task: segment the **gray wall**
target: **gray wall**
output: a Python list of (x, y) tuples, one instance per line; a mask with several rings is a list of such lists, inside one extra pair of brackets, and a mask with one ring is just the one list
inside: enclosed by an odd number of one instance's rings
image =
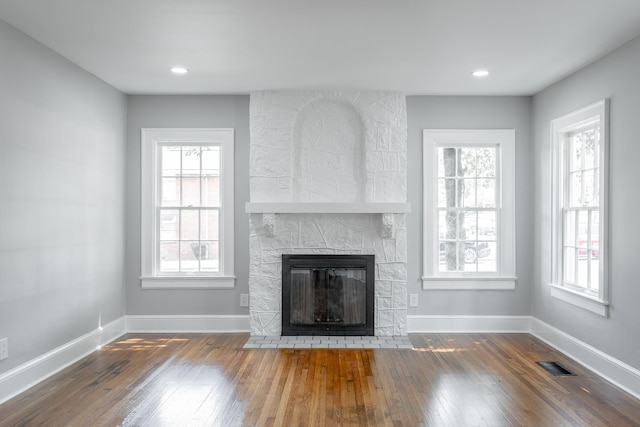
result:
[[(532, 205), (528, 195), (532, 193), (531, 169), (530, 118), (530, 97), (439, 97), (415, 96), (407, 98), (409, 134), (409, 200), (412, 204), (412, 212), (408, 217), (409, 239), (409, 292), (420, 294), (420, 308), (411, 310), (410, 314), (509, 315), (526, 315), (530, 314), (529, 295), (532, 225)], [(128, 137), (127, 250), (127, 314), (135, 315), (222, 314), (248, 314), (248, 310), (239, 306), (239, 293), (248, 293), (248, 215), (244, 213), (244, 203), (249, 200), (248, 172), (249, 158), (249, 96), (129, 96)], [(517, 270), (519, 278), (516, 291), (457, 291), (445, 292), (421, 290), (422, 262), (422, 128), (516, 128), (517, 183), (518, 247)], [(146, 127), (231, 127), (235, 129), (235, 240), (236, 288), (232, 290), (142, 290), (139, 283), (140, 269), (140, 129)]]
[[(244, 203), (249, 200), (249, 96), (129, 96), (127, 164), (127, 264), (126, 269), (127, 315), (184, 315), (249, 314), (248, 308), (239, 308), (239, 294), (248, 292), (249, 250), (249, 217), (244, 212)], [(190, 290), (141, 290), (140, 282), (140, 129), (152, 127), (205, 128), (233, 128), (235, 132), (235, 261), (236, 289)]]
[[(635, 367), (640, 369), (640, 334), (638, 328), (640, 324), (640, 263), (638, 259), (640, 240), (640, 227), (637, 223), (640, 210), (640, 194), (637, 177), (640, 149), (638, 125), (640, 118), (640, 38), (632, 41), (580, 71), (536, 95), (533, 99), (535, 180), (536, 184), (534, 201), (535, 255), (532, 295), (534, 316), (555, 327)], [(551, 236), (550, 219), (551, 213), (550, 120), (584, 107), (602, 98), (610, 98), (611, 102), (610, 214), (610, 253), (611, 257), (610, 288), (611, 311), (609, 320), (550, 297), (548, 284), (550, 279)]]
[[(532, 207), (533, 173), (531, 159), (532, 152), (531, 135), (531, 97), (457, 97), (411, 96), (407, 98), (408, 126), (408, 199), (412, 206), (412, 211), (407, 217), (408, 239), (408, 293), (419, 293), (419, 307), (410, 309), (408, 315), (530, 315), (530, 295), (532, 247)], [(515, 291), (450, 291), (422, 290), (422, 169), (422, 129), (516, 129), (516, 247), (517, 251), (516, 268), (518, 278)]]
[(9, 338), (9, 358), (0, 362), (1, 373), (94, 330), (124, 315), (124, 201), (126, 96), (4, 22), (0, 21), (0, 181), (0, 336)]

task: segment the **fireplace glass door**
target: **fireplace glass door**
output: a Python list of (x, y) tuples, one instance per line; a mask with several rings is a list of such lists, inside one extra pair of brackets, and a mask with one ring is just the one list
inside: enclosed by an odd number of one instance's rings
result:
[[(373, 256), (292, 256), (284, 255), (283, 259), (283, 335), (373, 335)], [(284, 257), (290, 257), (285, 262)]]

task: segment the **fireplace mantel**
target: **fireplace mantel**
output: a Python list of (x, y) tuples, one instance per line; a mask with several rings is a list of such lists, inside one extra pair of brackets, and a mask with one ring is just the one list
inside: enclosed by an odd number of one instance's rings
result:
[(347, 203), (331, 203), (321, 202), (317, 203), (307, 202), (247, 202), (245, 205), (245, 213), (252, 213), (273, 214), (280, 213), (379, 213), (383, 214), (388, 213), (409, 213), (411, 210), (411, 203), (377, 202)]
[(261, 214), (263, 226), (268, 236), (273, 237), (275, 230), (275, 214), (340, 214), (344, 213), (363, 214), (381, 214), (382, 223), (381, 236), (384, 238), (390, 238), (393, 232), (394, 224), (393, 214), (402, 213), (408, 213), (412, 210), (410, 203), (379, 202), (345, 203), (322, 203), (300, 202), (246, 202), (245, 207), (246, 213), (255, 214)]

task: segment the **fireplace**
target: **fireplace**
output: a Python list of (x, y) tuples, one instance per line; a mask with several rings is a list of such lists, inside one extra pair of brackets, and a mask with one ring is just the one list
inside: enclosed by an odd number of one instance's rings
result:
[[(406, 214), (411, 210), (407, 200), (407, 123), (405, 94), (381, 91), (261, 91), (250, 94), (250, 158), (249, 173), (250, 199), (244, 207), (249, 216), (249, 280), (251, 334), (255, 336), (283, 336), (283, 324), (288, 329), (284, 334), (366, 334), (378, 336), (401, 336), (407, 334), (407, 239)], [(295, 295), (305, 310), (290, 311), (291, 291), (283, 289), (282, 254), (349, 255), (375, 254), (375, 295), (373, 291), (374, 273), (367, 273), (366, 308), (353, 311), (350, 303), (362, 295), (364, 279), (358, 278), (356, 273), (343, 271), (337, 266), (303, 266), (294, 272)], [(307, 308), (312, 292), (326, 290), (339, 287), (349, 303), (340, 309), (334, 297), (320, 297), (319, 304), (327, 307)], [(287, 266), (284, 281), (290, 284), (292, 276)], [(318, 283), (312, 288), (297, 285), (306, 281)], [(363, 315), (367, 322), (361, 327)], [(283, 291), (287, 299), (283, 305)]]
[(297, 255), (283, 254), (282, 259), (282, 335), (374, 335), (374, 255)]

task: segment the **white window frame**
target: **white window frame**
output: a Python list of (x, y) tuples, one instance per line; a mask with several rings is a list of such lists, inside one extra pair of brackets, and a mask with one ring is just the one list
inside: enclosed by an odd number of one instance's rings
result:
[[(150, 289), (166, 289), (177, 288), (184, 289), (231, 288), (235, 287), (234, 262), (234, 129), (168, 128), (143, 128), (141, 133), (141, 288)], [(220, 194), (221, 208), (219, 212), (220, 228), (219, 232), (220, 256), (220, 268), (218, 273), (181, 273), (173, 275), (160, 274), (158, 270), (157, 241), (160, 232), (156, 212), (159, 195), (159, 163), (160, 145), (169, 143), (181, 144), (190, 143), (201, 144), (205, 143), (220, 145), (220, 175), (221, 183)]]
[[(604, 99), (586, 107), (551, 121), (552, 183), (552, 225), (551, 248), (551, 270), (550, 291), (551, 296), (605, 317), (609, 316), (609, 276), (608, 272), (609, 264), (608, 226), (609, 222), (609, 99)], [(599, 292), (596, 296), (567, 285), (563, 284), (563, 212), (565, 193), (565, 151), (569, 133), (594, 124), (600, 122), (600, 154), (599, 211), (600, 219), (599, 242)]]
[[(423, 290), (514, 290), (516, 281), (515, 230), (515, 129), (468, 130), (446, 129), (423, 129), (423, 136)], [(497, 273), (473, 272), (439, 272), (438, 266), (439, 262), (437, 181), (438, 159), (437, 151), (439, 146), (493, 146), (497, 148), (498, 168), (497, 172), (499, 197), (497, 232), (498, 255), (497, 260)]]

